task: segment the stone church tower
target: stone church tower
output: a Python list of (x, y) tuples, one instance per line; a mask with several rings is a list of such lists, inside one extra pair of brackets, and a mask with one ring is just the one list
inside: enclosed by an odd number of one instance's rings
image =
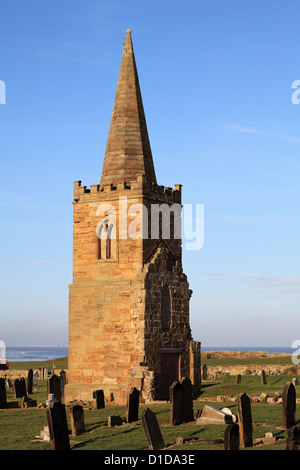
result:
[[(144, 112), (130, 30), (127, 31), (100, 183), (87, 188), (78, 181), (74, 182), (73, 269), (73, 282), (70, 286), (69, 297), (69, 348), (68, 381), (65, 391), (66, 400), (82, 399), (91, 401), (93, 390), (103, 389), (106, 398), (113, 398), (116, 403), (124, 403), (125, 393), (133, 386), (139, 389), (143, 400), (168, 399), (170, 386), (174, 381), (186, 376), (190, 378), (196, 393), (200, 388), (200, 343), (192, 340), (189, 318), (189, 300), (192, 293), (182, 268), (181, 236), (176, 236), (175, 226), (181, 226), (181, 185), (175, 185), (174, 189), (158, 185), (156, 178)], [(162, 208), (167, 209), (166, 214), (162, 215)]]

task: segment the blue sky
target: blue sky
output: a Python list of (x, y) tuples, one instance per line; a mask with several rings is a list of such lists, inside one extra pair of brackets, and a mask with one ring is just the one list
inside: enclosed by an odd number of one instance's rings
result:
[(193, 337), (205, 346), (290, 346), (300, 335), (300, 281), (299, 264), (300, 194), (299, 190), (300, 106), (292, 103), (292, 82), (300, 79), (298, 1), (287, 2), (224, 0), (103, 1), (99, 0), (17, 0), (0, 3), (0, 38), (1, 50), (0, 79), (6, 83), (6, 105), (0, 105), (0, 144), (1, 166), (0, 205), (1, 221), (1, 284), (0, 339), (8, 345), (67, 344), (68, 314), (68, 286), (72, 281), (72, 215), (73, 181), (80, 179), (87, 186), (99, 182), (122, 53), (124, 30), (131, 28), (145, 111), (158, 182), (166, 186), (183, 185), (183, 204), (205, 204), (205, 239), (202, 251), (183, 251), (183, 265), (193, 291), (191, 303), (191, 322)]

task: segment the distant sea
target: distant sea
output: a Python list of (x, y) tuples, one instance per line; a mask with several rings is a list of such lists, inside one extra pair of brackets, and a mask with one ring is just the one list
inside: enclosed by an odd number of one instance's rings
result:
[[(68, 347), (49, 347), (28, 346), (24, 347), (6, 347), (6, 360), (13, 362), (30, 361), (38, 361), (51, 360), (68, 356)], [(263, 351), (270, 354), (275, 353), (280, 353), (291, 354), (296, 351), (290, 347), (250, 347), (252, 346), (247, 347), (243, 346), (239, 347), (224, 347), (206, 346), (201, 348), (201, 352), (210, 351), (245, 351), (243, 352), (252, 351)]]
[(53, 347), (44, 346), (46, 347), (30, 346), (22, 347), (6, 347), (5, 353), (6, 359), (9, 362), (39, 361), (50, 360), (68, 356), (68, 347)]
[(248, 347), (243, 346), (237, 347), (217, 347), (209, 346), (205, 347), (201, 346), (201, 350), (202, 352), (211, 351), (233, 351), (240, 352), (257, 351), (261, 351), (266, 352), (270, 354), (276, 353), (293, 354), (295, 351), (295, 349), (290, 347), (263, 347), (265, 346), (258, 347), (246, 346)]

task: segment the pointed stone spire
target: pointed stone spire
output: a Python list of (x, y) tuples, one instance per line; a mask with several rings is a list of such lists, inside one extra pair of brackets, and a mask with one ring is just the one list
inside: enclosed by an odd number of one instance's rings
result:
[(134, 54), (131, 36), (131, 31), (128, 28), (124, 46), (121, 65), (113, 109), (101, 177), (100, 186), (107, 184), (122, 182), (129, 182), (135, 180), (138, 175), (145, 175), (147, 182), (156, 182), (156, 178), (142, 100)]

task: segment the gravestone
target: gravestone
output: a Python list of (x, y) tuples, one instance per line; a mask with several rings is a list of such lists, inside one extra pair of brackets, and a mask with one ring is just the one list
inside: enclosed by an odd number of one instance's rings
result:
[(286, 429), (290, 428), (290, 427), (295, 425), (296, 411), (296, 392), (295, 387), (292, 382), (287, 382), (283, 390), (282, 397), (282, 427)]
[(299, 382), (297, 378), (293, 378), (292, 381), (292, 382), (294, 386), (299, 385)]
[(196, 424), (214, 423), (219, 424), (230, 424), (235, 422), (236, 418), (229, 410), (229, 413), (219, 409), (211, 406), (205, 405), (201, 412), (200, 416), (196, 419)]
[(298, 425), (296, 425), (289, 428), (288, 429), (288, 438), (286, 442), (287, 443), (286, 450), (300, 450), (300, 426)]
[(63, 370), (61, 370), (60, 375), (62, 377), (63, 383), (63, 388), (66, 384), (66, 372)]
[(54, 394), (55, 399), (59, 402), (61, 402), (62, 398), (62, 390), (61, 381), (60, 377), (55, 374), (54, 374), (49, 378), (47, 380), (47, 394)]
[(74, 405), (69, 408), (70, 415), (71, 429), (72, 435), (75, 436), (79, 435), (85, 432), (84, 413), (83, 407), (80, 405)]
[(5, 378), (0, 378), (0, 408), (5, 408), (6, 404), (6, 391), (5, 382)]
[(261, 381), (263, 385), (266, 385), (267, 383), (266, 374), (264, 370), (262, 370), (261, 373)]
[(127, 392), (126, 401), (125, 417), (126, 423), (128, 423), (138, 421), (139, 402), (139, 398), (140, 396), (139, 392), (135, 387), (131, 387), (131, 388), (128, 394)]
[(10, 379), (8, 377), (6, 380), (6, 384), (8, 388), (12, 388), (13, 386), (13, 385)]
[(48, 370), (49, 369), (45, 368), (43, 370), (43, 379), (46, 380), (48, 379)]
[(183, 418), (183, 422), (188, 423), (186, 422), (190, 422), (194, 420), (193, 407), (193, 399), (192, 384), (190, 379), (186, 377), (181, 380), (182, 392), (182, 398)]
[(93, 397), (95, 401), (94, 402), (94, 409), (101, 409), (105, 408), (104, 391), (102, 390), (97, 390), (93, 391)]
[(182, 402), (183, 392), (181, 383), (178, 381), (174, 382), (173, 383), (169, 389), (170, 411), (170, 424), (173, 425), (178, 425), (182, 423), (183, 421), (183, 411)]
[(143, 426), (149, 446), (149, 450), (157, 450), (161, 449), (165, 447), (164, 441), (157, 420), (156, 415), (148, 408), (142, 412), (142, 422)]
[(33, 380), (33, 370), (31, 369), (28, 370), (27, 383), (27, 394), (32, 394)]
[(55, 402), (50, 404), (46, 411), (47, 412), (47, 416), (50, 438), (51, 446), (52, 450), (70, 450), (69, 434), (67, 421), (66, 414), (65, 405), (59, 402)]
[(224, 434), (224, 450), (239, 450), (239, 425), (235, 423), (233, 424), (229, 424), (226, 428)]
[(112, 415), (108, 417), (108, 427), (121, 426), (123, 422), (121, 416), (118, 416)]
[(26, 387), (25, 378), (21, 378), (19, 379), (15, 379), (13, 384), (14, 394), (14, 398), (21, 398), (27, 394), (26, 391)]
[(238, 395), (236, 400), (237, 404), (237, 414), (239, 426), (240, 442), (241, 447), (253, 447), (252, 430), (252, 423), (251, 404), (249, 396), (244, 393), (239, 395)]
[(236, 384), (241, 384), (241, 374), (238, 374), (236, 377)]
[(202, 368), (202, 376), (203, 380), (207, 380), (208, 374), (207, 366), (205, 363)]
[(36, 371), (33, 375), (33, 386), (37, 386), (38, 384), (38, 371)]

